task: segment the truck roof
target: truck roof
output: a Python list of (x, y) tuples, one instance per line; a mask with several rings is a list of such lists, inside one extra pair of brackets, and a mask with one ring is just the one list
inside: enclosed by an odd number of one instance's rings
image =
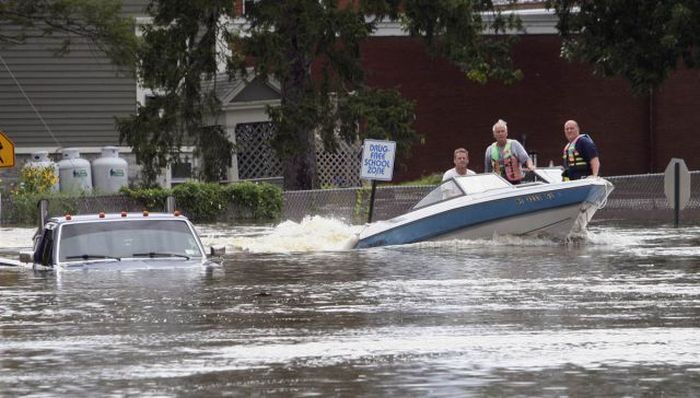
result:
[(95, 221), (126, 220), (187, 220), (187, 217), (180, 215), (177, 211), (175, 214), (165, 213), (135, 212), (123, 212), (119, 213), (102, 213), (79, 215), (67, 215), (59, 217), (53, 217), (48, 220), (47, 221), (59, 224), (74, 223), (78, 222)]

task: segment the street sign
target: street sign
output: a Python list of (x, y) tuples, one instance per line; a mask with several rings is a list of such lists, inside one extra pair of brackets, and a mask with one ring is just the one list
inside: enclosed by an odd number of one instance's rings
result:
[[(678, 210), (684, 209), (688, 204), (690, 197), (690, 173), (683, 159), (676, 158), (672, 158), (665, 170), (664, 175), (664, 189), (665, 195), (671, 207), (675, 207), (676, 202), (678, 205)], [(678, 187), (675, 186), (676, 182), (676, 167), (678, 170), (678, 179), (677, 181)]]
[(396, 147), (396, 143), (392, 141), (380, 140), (374, 140), (366, 139), (364, 142), (360, 178), (370, 180), (391, 181), (393, 177), (394, 164)]
[(4, 132), (0, 131), (0, 168), (5, 168), (14, 167), (15, 163), (15, 158), (14, 143), (6, 136)]

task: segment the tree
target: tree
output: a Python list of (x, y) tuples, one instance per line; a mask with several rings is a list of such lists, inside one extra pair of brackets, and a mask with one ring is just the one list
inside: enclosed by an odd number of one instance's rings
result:
[(663, 82), (681, 63), (690, 68), (698, 67), (700, 60), (698, 48), (700, 42), (700, 3), (696, 0), (670, 0), (666, 1), (642, 0), (549, 0), (548, 6), (553, 7), (559, 19), (557, 27), (563, 38), (562, 53), (565, 58), (582, 60), (593, 65), (597, 73), (606, 76), (621, 75), (630, 82), (635, 93), (644, 93)]
[(217, 67), (219, 54), (217, 48), (228, 34), (224, 19), (233, 17), (234, 2), (230, 0), (159, 0), (150, 2), (146, 10), (153, 16), (153, 23), (145, 27), (143, 34), (144, 43), (139, 52), (139, 76), (144, 87), (151, 88), (157, 95), (145, 104), (139, 105), (137, 114), (131, 117), (117, 120), (117, 127), (120, 132), (120, 140), (132, 146), (138, 163), (142, 165), (144, 185), (153, 185), (161, 169), (169, 164), (178, 163), (181, 146), (186, 144), (195, 146), (195, 155), (202, 159), (203, 166), (199, 176), (206, 181), (219, 181), (225, 177), (226, 170), (230, 165), (233, 145), (220, 125), (211, 122), (220, 113), (221, 103), (215, 92)]
[[(214, 128), (202, 129), (204, 119), (216, 114), (217, 99), (210, 85), (200, 85), (196, 78), (213, 79), (217, 37), (225, 38), (231, 53), (227, 60), (227, 69), (231, 77), (244, 76), (252, 65), (255, 73), (262, 78), (274, 76), (281, 84), (281, 105), (267, 110), (278, 131), (272, 144), (282, 160), (285, 189), (307, 189), (317, 187), (315, 155), (317, 133), (321, 138), (326, 150), (334, 150), (340, 138), (350, 141), (366, 137), (397, 140), (400, 153), (405, 153), (418, 136), (411, 126), (414, 117), (412, 104), (404, 99), (394, 89), (379, 89), (366, 86), (360, 60), (360, 46), (384, 20), (403, 20), (410, 34), (425, 37), (433, 53), (445, 55), (463, 69), (469, 78), (482, 82), (495, 77), (511, 82), (519, 77), (519, 72), (511, 67), (509, 48), (512, 37), (504, 34), (508, 29), (517, 28), (519, 22), (513, 16), (505, 17), (489, 0), (260, 0), (246, 13), (242, 32), (219, 26), (225, 16), (233, 17), (233, 0), (152, 0), (149, 10), (154, 14), (154, 24), (144, 35), (146, 45), (141, 57), (142, 77), (146, 85), (163, 93), (158, 102), (143, 107), (135, 118), (121, 124), (122, 135), (146, 164), (144, 170), (175, 160), (177, 149), (187, 136), (192, 138), (196, 147), (201, 148), (210, 141), (216, 143), (223, 167), (229, 148), (223, 146), (223, 136)], [(489, 29), (494, 35), (486, 36), (481, 33)], [(211, 106), (200, 113), (203, 105)]]
[(56, 49), (58, 54), (63, 54), (69, 51), (74, 38), (79, 37), (88, 39), (108, 56), (114, 64), (129, 69), (134, 67), (137, 41), (134, 29), (134, 21), (130, 18), (121, 15), (121, 1), (117, 0), (2, 0), (0, 4), (0, 23), (4, 26), (12, 25), (20, 29), (0, 29), (0, 46), (10, 46), (20, 44), (33, 37), (51, 35), (58, 31), (66, 32), (62, 46)]
[[(405, 153), (417, 136), (410, 126), (413, 119), (413, 107), (392, 90), (374, 89), (366, 86), (360, 62), (360, 46), (377, 28), (378, 23), (386, 19), (404, 19), (411, 34), (425, 37), (435, 52), (444, 54), (464, 68), (470, 78), (480, 81), (495, 77), (511, 81), (518, 76), (511, 68), (507, 40), (488, 38), (482, 35), (485, 25), (481, 11), (491, 11), (494, 17), (491, 26), (498, 33), (516, 24), (516, 20), (503, 18), (490, 1), (414, 0), (406, 1), (388, 1), (368, 0), (343, 3), (335, 0), (262, 0), (246, 16), (249, 28), (233, 44), (240, 54), (255, 58), (255, 71), (262, 76), (273, 74), (281, 83), (281, 106), (268, 112), (279, 130), (274, 145), (283, 161), (285, 189), (306, 189), (316, 187), (315, 141), (313, 135), (319, 132), (327, 149), (333, 149), (337, 134), (348, 141), (366, 137), (398, 140), (399, 153)], [(379, 117), (373, 117), (372, 113), (390, 110)], [(245, 64), (240, 61), (236, 66), (241, 72)], [(363, 128), (356, 128), (361, 121)]]

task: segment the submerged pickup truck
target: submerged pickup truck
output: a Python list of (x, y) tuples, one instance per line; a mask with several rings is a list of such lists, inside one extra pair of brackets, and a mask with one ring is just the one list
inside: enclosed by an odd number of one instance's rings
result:
[[(53, 217), (43, 222), (34, 239), (33, 252), (20, 253), (20, 263), (32, 264), (35, 269), (79, 268), (153, 268), (216, 265), (208, 259), (203, 245), (192, 224), (186, 217), (179, 214), (155, 213), (132, 213), (122, 212), (110, 214), (103, 213), (88, 215)], [(212, 249), (212, 255), (220, 255), (224, 252)]]

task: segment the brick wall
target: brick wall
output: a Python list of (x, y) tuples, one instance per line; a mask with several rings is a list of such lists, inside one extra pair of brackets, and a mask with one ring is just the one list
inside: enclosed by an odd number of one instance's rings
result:
[(483, 85), (468, 81), (459, 69), (442, 58), (430, 58), (420, 40), (397, 37), (374, 37), (361, 48), (369, 85), (386, 88), (395, 87), (406, 97), (416, 102), (416, 130), (425, 137), (425, 143), (414, 148), (409, 160), (397, 167), (395, 181), (403, 181), (452, 168), (452, 150), (462, 145), (470, 150), (470, 168), (482, 172), (485, 148), (493, 141), (491, 127), (500, 117), (508, 122), (510, 137), (525, 143), (528, 151), (537, 151), (539, 166), (545, 165), (552, 159), (556, 165), (561, 163), (561, 151), (564, 144), (563, 123), (569, 119), (576, 119), (584, 132), (589, 132), (600, 148), (603, 175), (620, 175), (663, 171), (671, 157), (683, 157), (691, 170), (700, 169), (700, 140), (692, 135), (700, 117), (699, 107), (700, 73), (680, 70), (655, 92), (651, 102), (649, 96), (633, 96), (627, 82), (620, 78), (605, 78), (593, 76), (591, 66), (566, 62), (559, 57), (560, 40), (555, 35), (531, 35), (522, 37), (514, 49), (515, 64), (524, 72), (524, 79), (510, 87), (496, 81)]

